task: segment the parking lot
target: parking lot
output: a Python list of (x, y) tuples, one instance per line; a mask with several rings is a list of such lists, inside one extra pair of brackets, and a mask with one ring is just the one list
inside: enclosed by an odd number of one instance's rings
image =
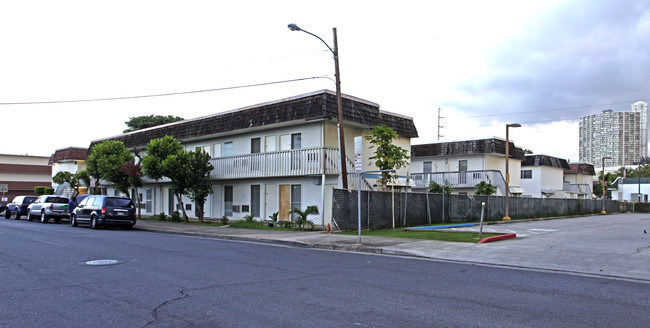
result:
[[(616, 214), (547, 220), (484, 225), (483, 232), (517, 233), (517, 238), (486, 244), (439, 244), (436, 250), (429, 249), (432, 245), (419, 242), (408, 246), (413, 254), (432, 258), (519, 267), (551, 270), (637, 279), (650, 281), (650, 214)], [(479, 231), (479, 226), (454, 229), (466, 231)]]

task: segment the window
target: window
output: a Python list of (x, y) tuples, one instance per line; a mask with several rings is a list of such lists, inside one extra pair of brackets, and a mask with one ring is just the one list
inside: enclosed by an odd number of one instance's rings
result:
[(214, 156), (215, 158), (223, 156), (222, 155), (222, 145), (219, 143), (213, 145), (214, 151)]
[(223, 145), (223, 156), (233, 156), (233, 142), (225, 142)]
[(521, 170), (521, 179), (532, 179), (532, 170)]
[(250, 213), (255, 217), (260, 217), (260, 189), (261, 191), (260, 185), (251, 185), (251, 202)]
[(93, 201), (92, 206), (101, 206), (102, 204), (102, 200), (104, 200), (100, 197), (96, 197), (92, 199), (94, 200)]
[(423, 165), (423, 173), (431, 173), (432, 171), (432, 162), (424, 162)]
[(258, 138), (252, 138), (251, 141), (251, 154), (260, 153), (261, 151), (261, 140), (258, 136)]
[[(259, 154), (261, 151), (261, 138), (257, 137), (259, 138), (252, 138), (251, 141), (251, 154)], [(253, 156), (252, 155), (250, 165), (251, 163), (251, 171), (259, 171), (261, 168), (260, 161), (260, 157), (258, 156)]]
[(231, 186), (224, 186), (224, 215), (228, 216), (232, 216), (233, 214), (233, 187)]
[(148, 188), (150, 189), (146, 189), (145, 193), (146, 197), (146, 208), (145, 206), (146, 212), (151, 213), (153, 209), (152, 206), (152, 189)]
[[(296, 208), (302, 210), (301, 195), (301, 185), (291, 185), (291, 199), (290, 208), (292, 209)], [(297, 217), (297, 213), (292, 213), (292, 215), (291, 220), (294, 221)]]

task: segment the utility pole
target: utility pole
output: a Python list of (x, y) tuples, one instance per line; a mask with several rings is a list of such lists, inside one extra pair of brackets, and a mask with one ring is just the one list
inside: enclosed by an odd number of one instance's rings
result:
[(441, 125), (441, 121), (444, 117), (441, 116), (441, 112), (442, 108), (438, 108), (438, 136), (437, 140), (439, 141), (441, 137), (445, 137), (444, 136), (443, 134), (442, 136), (440, 131), (444, 126)]

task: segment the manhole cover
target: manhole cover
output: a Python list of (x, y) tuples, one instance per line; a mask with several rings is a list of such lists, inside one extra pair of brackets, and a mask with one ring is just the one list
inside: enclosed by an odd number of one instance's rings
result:
[(95, 260), (87, 261), (85, 263), (86, 265), (97, 266), (101, 266), (119, 264), (124, 263), (124, 261), (115, 260), (107, 259), (103, 259), (99, 260)]

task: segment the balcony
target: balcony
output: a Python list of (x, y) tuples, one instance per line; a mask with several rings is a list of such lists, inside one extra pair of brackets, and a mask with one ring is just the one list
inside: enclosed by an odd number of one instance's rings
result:
[(482, 181), (492, 184), (497, 190), (497, 194), (505, 195), (505, 181), (500, 171), (496, 170), (478, 170), (476, 171), (448, 172), (416, 173), (412, 173), (411, 176), (415, 183), (417, 188), (424, 188), (429, 185), (430, 181), (434, 181), (443, 187), (446, 183), (453, 189), (471, 189), (476, 187), (474, 186)]
[(211, 159), (210, 162), (215, 168), (209, 176), (214, 180), (259, 178), (300, 176), (328, 174), (340, 174), (339, 164), (339, 151), (335, 148), (307, 148), (301, 149), (261, 153), (215, 158)]

